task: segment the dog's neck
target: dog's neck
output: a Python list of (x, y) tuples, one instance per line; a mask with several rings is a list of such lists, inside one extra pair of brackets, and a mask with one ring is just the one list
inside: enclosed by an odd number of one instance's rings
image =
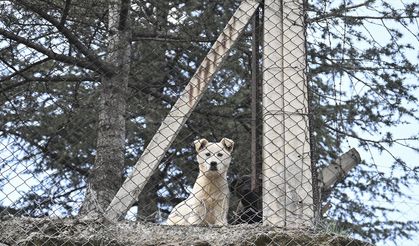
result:
[(220, 193), (220, 189), (221, 191), (223, 187), (228, 187), (226, 175), (226, 173), (220, 174), (215, 173), (213, 174), (206, 174), (202, 172), (199, 172), (199, 174), (197, 178), (197, 180), (193, 188), (193, 193), (196, 194), (200, 194), (215, 198), (212, 196), (222, 194), (224, 193)]
[(211, 183), (215, 183), (219, 181), (223, 181), (227, 180), (226, 177), (227, 177), (227, 173), (225, 172), (221, 174), (217, 173), (209, 173), (211, 172), (204, 173), (200, 171), (198, 176), (197, 179), (201, 179), (207, 181)]

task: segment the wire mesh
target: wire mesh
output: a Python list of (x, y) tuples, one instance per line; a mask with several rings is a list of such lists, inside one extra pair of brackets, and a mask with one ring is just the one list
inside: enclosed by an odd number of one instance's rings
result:
[[(292, 0), (196, 1), (91, 0), (78, 1), (12, 0), (0, 2), (0, 96), (0, 244), (69, 245), (99, 244), (150, 245), (367, 245), (374, 243), (389, 245), (417, 236), (417, 221), (411, 218), (418, 206), (416, 196), (403, 196), (396, 189), (410, 182), (417, 186), (417, 166), (393, 173), (385, 180), (382, 172), (361, 158), (353, 143), (341, 144), (342, 138), (354, 136), (353, 132), (341, 130), (344, 114), (351, 122), (354, 109), (348, 110), (339, 104), (331, 110), (331, 104), (344, 101), (321, 93), (332, 89), (322, 73), (328, 64), (317, 65), (317, 57), (327, 56), (324, 43), (315, 41), (314, 25), (334, 16), (325, 14), (308, 17), (307, 12), (316, 12), (319, 3)], [(367, 138), (359, 138), (361, 147), (369, 147)], [(337, 88), (334, 84), (333, 89), (343, 94), (352, 88)], [(364, 188), (361, 201), (355, 183)], [(389, 181), (388, 190), (378, 185)], [(337, 130), (327, 132), (334, 124), (339, 126)], [(367, 184), (376, 187), (370, 192), (366, 190)], [(354, 7), (345, 2), (346, 12)], [(370, 202), (384, 205), (369, 206)]]

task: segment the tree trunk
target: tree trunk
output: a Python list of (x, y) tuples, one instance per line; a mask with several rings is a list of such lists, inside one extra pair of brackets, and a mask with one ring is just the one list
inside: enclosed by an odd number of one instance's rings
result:
[(89, 175), (88, 188), (86, 196), (80, 211), (81, 215), (95, 217), (102, 214), (118, 190), (121, 185), (123, 180), (125, 131), (126, 92), (128, 83), (128, 78), (130, 67), (130, 58), (131, 52), (130, 39), (129, 16), (130, 0), (111, 0), (109, 4), (109, 21), (108, 52), (107, 62), (116, 67), (117, 74), (110, 76), (105, 73), (102, 77), (102, 87), (100, 92), (99, 107), (99, 115), (97, 145), (97, 152), (94, 166)]

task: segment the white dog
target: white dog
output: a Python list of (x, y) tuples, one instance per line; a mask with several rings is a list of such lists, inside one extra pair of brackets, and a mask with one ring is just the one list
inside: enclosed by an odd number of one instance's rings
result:
[(194, 143), (197, 154), (197, 160), (199, 164), (199, 174), (191, 192), (188, 198), (174, 207), (167, 220), (167, 225), (227, 225), (227, 215), (229, 204), (229, 189), (227, 181), (227, 173), (231, 160), (231, 153), (234, 146), (234, 141), (224, 138), (218, 143), (209, 143), (206, 139), (196, 140)]

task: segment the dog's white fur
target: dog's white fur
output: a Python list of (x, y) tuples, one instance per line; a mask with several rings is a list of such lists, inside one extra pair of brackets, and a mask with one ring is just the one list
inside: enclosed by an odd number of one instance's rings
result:
[(194, 142), (197, 153), (197, 160), (199, 164), (199, 174), (191, 192), (188, 198), (174, 207), (167, 220), (167, 225), (227, 225), (227, 216), (229, 204), (229, 190), (227, 180), (227, 173), (231, 160), (231, 153), (234, 146), (234, 142), (228, 138), (224, 138), (218, 143), (210, 143), (205, 139), (197, 140)]

